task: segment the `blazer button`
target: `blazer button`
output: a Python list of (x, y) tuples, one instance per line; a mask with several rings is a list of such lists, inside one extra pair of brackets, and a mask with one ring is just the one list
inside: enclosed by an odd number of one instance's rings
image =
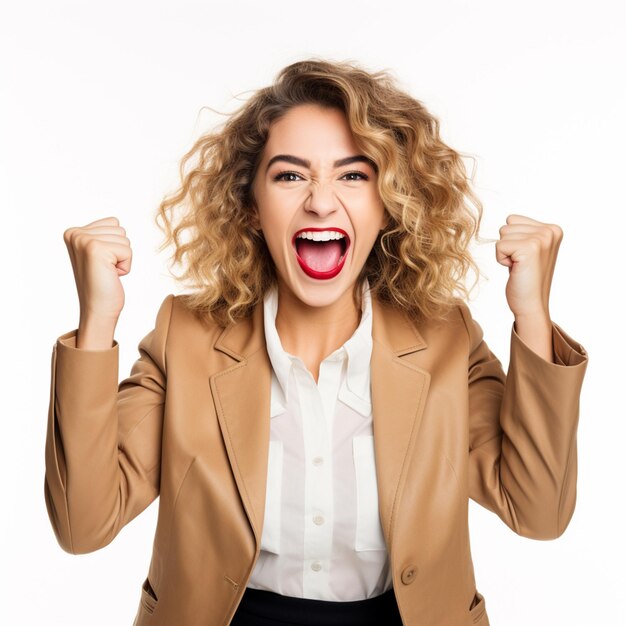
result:
[(415, 579), (417, 574), (418, 568), (414, 565), (410, 565), (403, 570), (401, 574), (401, 580), (403, 584), (408, 585), (412, 583)]

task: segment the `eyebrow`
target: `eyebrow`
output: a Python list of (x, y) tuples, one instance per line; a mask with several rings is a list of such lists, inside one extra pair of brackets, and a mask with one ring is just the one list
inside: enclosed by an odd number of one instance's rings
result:
[[(303, 167), (310, 168), (310, 161), (293, 155), (283, 154), (279, 154), (271, 158), (268, 163), (266, 170), (267, 171), (274, 162), (281, 161), (286, 162)], [(337, 168), (357, 162), (363, 162), (368, 164), (377, 172), (378, 170), (374, 162), (369, 158), (363, 155), (356, 155), (337, 160), (333, 163), (334, 168)]]

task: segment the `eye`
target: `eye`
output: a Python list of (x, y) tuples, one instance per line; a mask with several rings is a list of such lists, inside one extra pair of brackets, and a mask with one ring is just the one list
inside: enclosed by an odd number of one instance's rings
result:
[[(369, 177), (364, 173), (357, 171), (352, 171), (354, 172), (349, 172), (343, 175), (342, 179), (346, 177), (352, 177), (347, 179), (350, 181), (365, 180), (368, 180)], [(353, 177), (359, 177), (357, 178), (351, 178)]]
[[(294, 182), (302, 177), (295, 172), (291, 171), (283, 171), (274, 176), (273, 181), (279, 181)], [(286, 178), (290, 176), (292, 178)]]

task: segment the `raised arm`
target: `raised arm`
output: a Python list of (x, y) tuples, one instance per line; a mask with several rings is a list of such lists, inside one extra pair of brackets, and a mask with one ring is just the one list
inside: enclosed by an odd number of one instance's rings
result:
[(81, 553), (93, 551), (109, 543), (123, 527), (155, 499), (159, 492), (161, 434), (166, 382), (165, 349), (174, 296), (168, 296), (161, 305), (154, 328), (139, 344), (140, 357), (133, 365), (130, 376), (118, 385), (118, 346), (112, 336), (124, 303), (124, 292), (120, 278), (130, 272), (132, 252), (126, 233), (116, 217), (107, 217), (81, 227), (68, 228), (63, 235), (72, 265), (80, 306), (79, 328), (58, 338), (53, 348), (50, 398), (45, 453), (45, 500), (50, 520), (60, 545), (68, 552)]
[(588, 360), (586, 350), (552, 322), (552, 345), (556, 362), (549, 362), (528, 347), (512, 328), (509, 366), (506, 377), (500, 362), (487, 346), (480, 325), (473, 319), (467, 306), (462, 304), (461, 309), (469, 333), (470, 349), (468, 368), (470, 429), (469, 472), (469, 492), (472, 499), (495, 513), (518, 534), (535, 539), (554, 539), (563, 533), (573, 514), (576, 498), (577, 464), (577, 429), (579, 414), (579, 399)]
[(76, 554), (94, 551), (110, 543), (123, 527), (149, 505), (159, 494), (160, 458), (163, 411), (166, 389), (165, 349), (173, 299), (169, 294), (160, 306), (155, 326), (139, 343), (140, 358), (133, 364), (130, 375), (118, 385), (118, 343), (105, 350), (84, 350), (75, 348), (76, 330), (58, 337), (52, 353), (51, 390), (45, 451), (45, 498), (49, 517), (59, 543), (65, 551)]

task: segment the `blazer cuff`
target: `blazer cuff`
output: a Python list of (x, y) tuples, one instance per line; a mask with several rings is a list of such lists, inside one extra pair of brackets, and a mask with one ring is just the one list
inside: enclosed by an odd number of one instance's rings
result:
[(112, 397), (116, 397), (118, 384), (119, 348), (116, 340), (111, 348), (98, 350), (76, 349), (76, 342), (77, 328), (58, 337), (53, 350), (54, 354), (56, 404), (62, 408), (67, 402), (71, 404), (74, 411), (60, 411), (61, 415), (67, 414), (71, 415), (78, 414), (93, 406), (109, 406)]
[(86, 349), (80, 349), (76, 348), (76, 341), (78, 329), (74, 329), (58, 337), (56, 342), (58, 350), (61, 346), (71, 351), (77, 351), (87, 353), (107, 352), (118, 349), (118, 343), (114, 338), (112, 347), (98, 350)]
[(551, 366), (555, 368), (564, 366), (585, 369), (588, 361), (588, 355), (584, 347), (570, 336), (556, 323), (552, 322), (552, 343), (555, 362), (551, 363), (533, 351), (520, 337), (515, 330), (514, 324), (512, 324), (511, 337), (511, 356), (514, 352), (527, 358), (534, 359), (542, 363), (547, 367)]

